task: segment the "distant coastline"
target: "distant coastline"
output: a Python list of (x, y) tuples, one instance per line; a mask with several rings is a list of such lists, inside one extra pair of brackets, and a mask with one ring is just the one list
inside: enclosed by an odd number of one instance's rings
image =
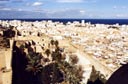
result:
[(68, 19), (70, 18), (66, 19), (67, 18), (62, 19), (58, 18), (60, 19), (56, 18), (47, 18), (49, 19), (42, 18), (38, 19), (40, 18), (37, 19), (33, 18), (35, 19), (30, 19), (24, 18), (26, 19), (0, 19), (1, 20), (10, 20), (8, 21), (13, 20), (17, 20), (26, 21), (30, 21), (35, 22), (33, 21), (38, 21), (47, 20), (45, 21), (52, 20), (54, 22), (58, 22), (56, 21), (61, 22), (65, 23), (64, 24), (68, 22), (78, 21), (81, 22), (81, 20), (85, 20), (85, 22), (90, 22), (92, 24), (116, 24), (123, 25), (127, 24), (128, 26), (128, 19)]

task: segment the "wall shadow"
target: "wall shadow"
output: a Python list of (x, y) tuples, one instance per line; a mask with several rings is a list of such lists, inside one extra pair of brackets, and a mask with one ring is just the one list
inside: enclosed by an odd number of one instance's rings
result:
[(27, 63), (28, 65), (26, 55), (23, 51), (22, 53), (21, 50), (16, 46), (16, 42), (14, 42), (13, 50), (12, 57), (12, 84), (41, 84), (43, 83), (39, 83), (38, 78), (40, 77), (36, 75), (36, 76), (31, 73), (32, 72), (28, 72), (25, 70)]
[[(56, 71), (57, 72), (53, 73), (54, 72), (53, 68), (54, 70), (53, 66), (57, 67), (56, 64), (52, 63), (47, 65), (43, 67), (43, 69), (39, 74), (38, 72), (35, 76), (33, 73), (34, 72), (30, 72), (26, 70), (26, 66), (28, 63), (28, 59), (26, 57), (26, 53), (21, 51), (16, 45), (16, 42), (14, 42), (13, 50), (12, 59), (12, 73), (13, 71), (12, 76), (12, 84), (51, 84), (49, 83), (54, 84), (59, 83), (63, 81), (63, 75), (57, 68)], [(52, 76), (53, 74), (57, 74), (55, 76), (51, 78), (51, 74)], [(53, 78), (55, 79), (52, 79)]]

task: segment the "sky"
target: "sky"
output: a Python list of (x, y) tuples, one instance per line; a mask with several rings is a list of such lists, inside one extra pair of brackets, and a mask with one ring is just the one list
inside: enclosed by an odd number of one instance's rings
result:
[(128, 0), (0, 0), (0, 18), (91, 18), (96, 19), (94, 18), (100, 19), (100, 18), (104, 19), (108, 18), (108, 19), (112, 18), (121, 19), (128, 19), (128, 4), (127, 6)]

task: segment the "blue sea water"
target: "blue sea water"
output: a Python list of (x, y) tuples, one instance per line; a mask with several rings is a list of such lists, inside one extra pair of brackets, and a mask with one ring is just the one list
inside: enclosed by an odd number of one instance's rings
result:
[(128, 26), (128, 19), (0, 19), (3, 20), (17, 20), (26, 21), (30, 21), (35, 22), (33, 21), (38, 21), (47, 20), (45, 21), (52, 20), (54, 22), (58, 21), (59, 22), (63, 22), (64, 24), (70, 21), (70, 22), (77, 21), (81, 22), (81, 20), (85, 20), (85, 22), (90, 22), (92, 24), (98, 24), (96, 23), (101, 24), (117, 24), (118, 23), (120, 25), (127, 24)]

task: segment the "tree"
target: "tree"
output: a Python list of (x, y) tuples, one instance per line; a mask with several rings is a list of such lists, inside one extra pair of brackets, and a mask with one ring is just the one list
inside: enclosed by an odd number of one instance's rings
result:
[(50, 42), (52, 46), (54, 45), (54, 41), (53, 38)]
[(7, 29), (7, 30), (3, 32), (3, 36), (6, 37), (11, 38), (15, 36), (15, 31), (11, 29)]
[[(26, 70), (32, 72), (36, 75), (37, 73), (41, 72), (43, 76), (43, 79), (42, 80), (44, 84), (49, 83), (47, 84), (53, 83), (51, 84), (56, 84), (61, 82), (63, 81), (67, 84), (80, 84), (81, 80), (82, 82), (83, 75), (83, 71), (82, 67), (77, 65), (78, 59), (79, 58), (75, 55), (71, 55), (69, 58), (70, 62), (67, 62), (65, 59), (66, 55), (65, 54), (63, 55), (58, 45), (59, 44), (57, 41), (56, 43), (57, 47), (56, 47), (55, 51), (53, 51), (51, 52), (50, 49), (46, 49), (45, 53), (46, 53), (48, 57), (51, 53), (52, 60), (53, 61), (48, 62), (50, 61), (45, 61), (44, 65), (43, 66), (40, 62), (42, 58), (40, 57), (41, 55), (34, 52), (32, 53), (30, 53), (26, 56), (28, 56), (28, 64)], [(55, 42), (54, 40), (51, 40), (51, 41), (52, 46)], [(47, 80), (51, 82), (46, 82)]]
[(80, 83), (82, 80), (83, 76), (83, 72), (84, 72), (81, 66), (76, 65), (78, 61), (78, 57), (76, 55), (72, 55), (71, 57), (70, 55), (69, 61), (70, 59), (70, 63), (65, 61), (63, 61), (63, 65), (60, 66), (64, 66), (63, 70), (65, 75), (65, 81), (69, 83), (70, 84), (80, 84)]
[(54, 64), (53, 68), (53, 72), (54, 72), (53, 78), (54, 80), (54, 76), (55, 74), (56, 76), (57, 71), (56, 73), (57, 68), (59, 68), (59, 70), (63, 73), (64, 77), (64, 82), (65, 80), (66, 84), (80, 84), (81, 81), (83, 77), (83, 70), (81, 66), (76, 65), (78, 61), (78, 57), (75, 55), (70, 56), (69, 60), (70, 58), (70, 62), (65, 61), (62, 56), (61, 51), (60, 53), (59, 49), (56, 49), (55, 52), (52, 53), (53, 60), (54, 60), (58, 67), (56, 67)]
[(56, 41), (54, 43), (57, 48), (59, 44), (59, 43), (56, 39)]
[(47, 56), (48, 58), (50, 54), (51, 53), (49, 49), (46, 49), (45, 53)]
[(79, 60), (77, 56), (75, 55), (71, 55), (70, 58), (70, 63), (74, 65), (75, 64), (77, 64)]
[(28, 54), (27, 53), (28, 64), (26, 70), (29, 72), (31, 72), (35, 75), (40, 72), (42, 71), (43, 67), (41, 63), (41, 58), (42, 58), (41, 54), (33, 52)]

